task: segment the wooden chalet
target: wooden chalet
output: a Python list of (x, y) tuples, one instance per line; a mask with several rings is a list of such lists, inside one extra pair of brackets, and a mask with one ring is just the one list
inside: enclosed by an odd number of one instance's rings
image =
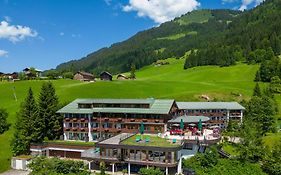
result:
[(94, 75), (93, 74), (81, 71), (80, 71), (76, 73), (73, 78), (74, 80), (87, 81), (94, 81)]
[[(31, 67), (26, 67), (28, 68), (23, 69), (23, 71), (27, 77), (32, 77), (33, 76), (31, 71)], [(38, 77), (42, 77), (42, 72), (44, 71), (35, 68), (36, 75), (34, 76)]]
[(105, 71), (101, 73), (100, 76), (100, 80), (107, 81), (112, 81), (112, 74), (106, 71)]

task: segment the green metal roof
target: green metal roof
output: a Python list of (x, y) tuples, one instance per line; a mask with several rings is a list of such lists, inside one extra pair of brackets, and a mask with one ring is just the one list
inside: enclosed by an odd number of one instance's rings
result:
[(219, 109), (236, 110), (245, 110), (245, 108), (243, 106), (236, 102), (176, 102), (177, 105), (179, 109), (197, 110), (204, 109)]
[(184, 123), (195, 123), (199, 122), (200, 118), (202, 122), (205, 122), (209, 120), (209, 117), (201, 116), (181, 116), (179, 117), (178, 117), (174, 119), (169, 120), (168, 122), (171, 123), (179, 123), (181, 122), (181, 118), (182, 119)]
[[(167, 100), (147, 99), (77, 99), (75, 100), (58, 111), (56, 112), (59, 113), (79, 113), (83, 114), (102, 113), (123, 113), (144, 114), (168, 114), (174, 102), (174, 100)], [(148, 103), (150, 104), (150, 108), (124, 108), (102, 107), (97, 107), (93, 108), (85, 109), (78, 108), (78, 104), (82, 104), (80, 103), (101, 103), (112, 104), (116, 103), (127, 104), (144, 104)]]
[(150, 98), (146, 99), (77, 99), (80, 101), (77, 103), (83, 104), (87, 104), (92, 103), (90, 104), (96, 103), (101, 104), (99, 103), (104, 104), (152, 104), (156, 101), (155, 100), (154, 98)]

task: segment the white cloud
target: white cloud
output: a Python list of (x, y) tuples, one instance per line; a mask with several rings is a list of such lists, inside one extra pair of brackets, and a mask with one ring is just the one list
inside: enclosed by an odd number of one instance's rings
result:
[(137, 11), (138, 16), (141, 17), (148, 17), (155, 21), (157, 23), (162, 23), (168, 21), (169, 21), (186, 13), (192, 11), (196, 9), (200, 6), (200, 3), (196, 0), (130, 0), (128, 5), (124, 6), (123, 7), (123, 11), (128, 12), (133, 11)]
[(6, 21), (2, 21), (0, 24), (0, 39), (7, 39), (12, 42), (14, 43), (25, 39), (27, 37), (35, 37), (39, 34), (38, 33), (30, 28), (25, 26), (15, 25), (11, 25)]
[(241, 2), (241, 4), (239, 8), (239, 10), (243, 11), (247, 9), (249, 5), (255, 4), (254, 5), (256, 6), (263, 2), (264, 1), (266, 0), (222, 0), (222, 4), (228, 3)]
[(4, 16), (5, 21), (10, 22), (12, 21), (11, 17), (7, 16)]
[(4, 50), (0, 50), (0, 57), (7, 57), (8, 56), (8, 52)]
[(104, 1), (107, 5), (111, 5), (112, 0), (104, 0)]

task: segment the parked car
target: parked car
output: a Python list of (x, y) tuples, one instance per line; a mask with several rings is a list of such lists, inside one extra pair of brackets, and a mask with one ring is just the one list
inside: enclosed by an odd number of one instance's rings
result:
[(180, 129), (173, 129), (175, 130), (170, 130), (170, 135), (184, 135), (184, 131)]

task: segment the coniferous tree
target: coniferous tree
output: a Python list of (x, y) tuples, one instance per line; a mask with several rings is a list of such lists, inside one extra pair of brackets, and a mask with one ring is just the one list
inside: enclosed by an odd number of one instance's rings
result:
[(9, 129), (10, 124), (8, 123), (7, 122), (8, 113), (7, 112), (5, 109), (1, 109), (0, 107), (0, 134), (2, 134)]
[(131, 79), (135, 79), (136, 78), (135, 74), (136, 66), (133, 64), (131, 67), (130, 77)]
[(31, 142), (36, 142), (37, 138), (34, 137), (36, 132), (34, 129), (34, 121), (35, 123), (37, 116), (38, 118), (38, 111), (37, 106), (33, 93), (32, 89), (30, 88), (28, 92), (28, 94), (25, 100), (22, 104), (20, 108), (20, 110), (17, 114), (17, 118), (15, 126), (15, 130), (14, 137), (11, 144), (12, 148), (12, 151), (14, 155), (27, 154), (29, 153), (30, 145)]
[(254, 81), (257, 82), (261, 81), (260, 73), (259, 69), (256, 73)]
[(254, 96), (261, 97), (262, 95), (261, 90), (258, 83), (257, 82), (254, 88), (253, 95)]
[(49, 140), (58, 139), (62, 133), (62, 128), (61, 124), (62, 122), (62, 118), (58, 115), (56, 113), (57, 109), (58, 111), (58, 106), (59, 102), (58, 101), (58, 97), (56, 96), (55, 89), (52, 84), (51, 82), (47, 82), (43, 83), (39, 97), (39, 100), (38, 105), (39, 111), (38, 112), (41, 119), (37, 119), (42, 123), (43, 123), (42, 127), (39, 129), (43, 131), (41, 136), (40, 137), (40, 138), (43, 142), (44, 137), (47, 137)]

